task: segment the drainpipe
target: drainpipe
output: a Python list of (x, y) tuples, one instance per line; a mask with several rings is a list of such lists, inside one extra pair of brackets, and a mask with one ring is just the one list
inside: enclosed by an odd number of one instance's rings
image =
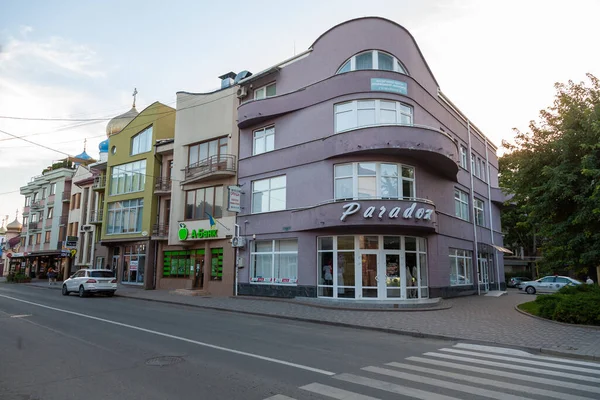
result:
[(470, 210), (469, 215), (472, 215), (472, 219), (474, 238), (474, 251), (476, 271), (477, 287), (478, 295), (480, 295), (480, 285), (479, 272), (477, 240), (477, 230), (474, 212), (474, 194), (473, 163), (471, 162), (473, 153), (472, 150), (471, 132), (471, 128), (470, 121), (467, 119), (469, 158), (468, 158), (470, 165), (470, 186), (471, 184), (470, 193)]
[[(493, 222), (492, 212), (491, 189), (490, 172), (488, 154), (488, 141), (486, 137), (485, 139), (486, 175), (488, 194), (488, 204), (490, 219), (490, 226), (491, 244), (495, 245), (494, 237)], [(498, 258), (498, 250), (494, 249), (494, 259), (496, 267), (497, 273), (497, 287), (500, 291), (500, 278)]]
[[(238, 295), (238, 275), (239, 271), (238, 260), (238, 248), (237, 245), (234, 249), (234, 296), (237, 297)], [(235, 226), (235, 232), (234, 237), (239, 239), (240, 235), (240, 227), (237, 223), (233, 225)]]

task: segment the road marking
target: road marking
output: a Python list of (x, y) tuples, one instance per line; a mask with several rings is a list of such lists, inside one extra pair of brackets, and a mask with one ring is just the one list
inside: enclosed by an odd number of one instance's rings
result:
[(31, 316), (31, 314), (24, 314), (20, 315), (11, 315), (10, 318), (22, 318)]
[(340, 400), (381, 400), (374, 397), (364, 395), (330, 386), (315, 382), (301, 387), (299, 388), (301, 389), (322, 395), (328, 397)]
[(449, 348), (443, 348), (439, 351), (449, 352), (458, 354), (476, 356), (488, 358), (505, 361), (516, 362), (533, 365), (547, 367), (556, 368), (560, 368), (566, 370), (600, 375), (600, 368), (593, 369), (573, 366), (567, 365), (558, 365), (554, 363), (545, 362), (513, 357), (504, 356), (492, 354), (484, 354), (476, 352), (464, 350)]
[(521, 396), (517, 396), (510, 394), (495, 391), (443, 380), (433, 378), (425, 376), (418, 375), (371, 366), (362, 368), (363, 370), (389, 376), (424, 384), (452, 390), (459, 391), (499, 400), (534, 400)]
[(272, 396), (265, 399), (263, 400), (297, 400), (295, 399), (284, 395), (278, 394), (273, 396)]
[(259, 355), (202, 342), (178, 336), (152, 330), (132, 325), (106, 319), (83, 314), (76, 312), (48, 306), (0, 294), (1, 297), (20, 302), (55, 311), (73, 315), (132, 329), (156, 335), (194, 344), (205, 347), (254, 358), (270, 362), (284, 365), (317, 373), (329, 376), (337, 375), (336, 373), (303, 365)]
[(493, 353), (497, 353), (505, 355), (509, 354), (512, 355), (523, 356), (528, 358), (549, 361), (572, 364), (584, 366), (600, 367), (600, 363), (590, 362), (570, 359), (540, 355), (531, 354), (524, 351), (512, 349), (479, 345), (464, 343), (458, 343), (452, 347), (454, 347), (480, 351)]
[[(421, 367), (413, 364), (393, 363), (389, 363), (388, 365), (398, 368), (405, 369), (414, 372), (420, 372), (472, 383), (497, 387), (506, 390), (508, 386), (506, 382), (499, 381), (473, 376), (429, 368)], [(519, 385), (511, 382), (509, 388), (513, 390), (528, 394), (544, 396), (564, 400), (588, 400), (592, 398), (587, 397), (575, 396), (564, 393), (559, 393), (554, 391), (536, 388), (531, 386)], [(362, 368), (368, 371), (396, 377), (396, 371), (388, 369), (368, 367), (369, 369)], [(429, 383), (429, 378), (425, 378), (425, 383)]]
[[(505, 371), (473, 366), (438, 360), (433, 360), (420, 357), (412, 357), (405, 358), (409, 361), (413, 361), (433, 365), (437, 367), (446, 367), (465, 371), (488, 374), (519, 380), (532, 382), (578, 390), (600, 394), (600, 387), (589, 386), (578, 383), (557, 380), (509, 372)], [(386, 364), (395, 367), (397, 363), (394, 362)]]
[(473, 358), (456, 356), (432, 352), (428, 352), (423, 355), (434, 357), (467, 362), (503, 368), (523, 371), (567, 378), (585, 381), (589, 382), (600, 383), (600, 378), (591, 377), (582, 375), (571, 374), (566, 372), (547, 370), (524, 366), (477, 359)]
[(344, 381), (369, 387), (402, 395), (413, 398), (424, 400), (460, 400), (460, 399), (432, 392), (415, 389), (410, 387), (387, 382), (351, 374), (343, 373), (332, 378)]

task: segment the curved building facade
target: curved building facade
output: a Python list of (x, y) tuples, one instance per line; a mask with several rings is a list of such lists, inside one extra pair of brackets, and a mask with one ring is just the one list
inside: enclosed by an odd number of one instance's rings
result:
[(286, 297), (301, 296), (348, 299), (415, 299), (477, 293), (504, 288), (503, 253), (499, 206), (503, 200), (498, 187), (498, 163), (495, 146), (443, 95), (412, 35), (394, 22), (380, 18), (362, 18), (339, 24), (319, 37), (306, 53), (240, 81), (238, 117), (240, 132), (238, 180), (243, 192), (238, 224), (246, 243), (238, 252), (238, 294)]

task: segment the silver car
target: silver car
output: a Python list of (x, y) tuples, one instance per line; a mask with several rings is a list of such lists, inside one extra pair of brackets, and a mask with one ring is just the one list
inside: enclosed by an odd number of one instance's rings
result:
[(577, 285), (581, 284), (581, 282), (566, 276), (547, 276), (537, 280), (531, 281), (521, 282), (519, 286), (519, 290), (523, 290), (529, 294), (535, 294), (536, 292), (543, 293), (552, 293), (557, 291), (561, 289), (562, 287), (570, 285)]
[(105, 269), (81, 269), (74, 274), (68, 279), (63, 282), (62, 289), (62, 294), (67, 296), (72, 292), (77, 292), (81, 298), (93, 293), (102, 293), (112, 297), (117, 289), (117, 280), (114, 275), (113, 271)]

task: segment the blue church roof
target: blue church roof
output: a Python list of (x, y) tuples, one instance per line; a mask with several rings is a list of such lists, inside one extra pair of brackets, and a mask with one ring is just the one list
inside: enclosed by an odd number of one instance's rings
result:
[(76, 156), (75, 157), (75, 158), (84, 160), (88, 160), (92, 158), (87, 154), (85, 150), (82, 153)]
[(99, 152), (102, 153), (108, 153), (109, 144), (109, 140), (107, 139), (101, 142), (100, 141), (99, 148)]

